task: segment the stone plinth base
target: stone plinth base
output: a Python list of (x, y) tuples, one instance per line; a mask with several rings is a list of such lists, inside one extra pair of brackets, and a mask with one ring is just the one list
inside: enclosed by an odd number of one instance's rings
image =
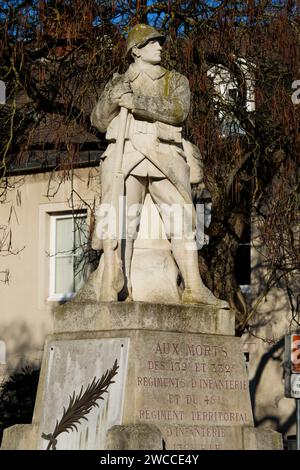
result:
[(1, 450), (36, 450), (37, 448), (38, 430), (38, 426), (33, 424), (20, 424), (9, 427), (4, 432), (1, 448)]
[[(180, 426), (174, 426), (174, 433), (180, 437), (180, 443), (173, 448), (177, 450), (232, 450), (232, 443), (235, 443), (235, 449), (246, 450), (275, 450), (282, 449), (282, 435), (272, 430), (264, 429), (256, 429), (248, 427), (216, 427), (211, 429), (203, 427), (197, 430), (187, 426)], [(133, 425), (129, 426), (115, 426), (107, 432), (106, 450), (144, 449), (149, 450), (153, 449), (158, 450), (165, 448), (167, 444), (163, 438), (163, 434), (156, 426), (138, 425)], [(202, 435), (202, 441), (195, 439), (195, 434)], [(186, 439), (181, 439), (184, 434)], [(165, 436), (167, 439), (167, 432)]]
[(106, 450), (163, 450), (164, 443), (161, 431), (155, 425), (141, 424), (137, 424), (135, 425), (128, 425), (114, 426), (108, 430), (106, 440)]
[[(270, 448), (271, 444), (280, 448), (279, 440), (254, 429), (246, 368), (240, 338), (234, 337), (234, 320), (232, 312), (203, 305), (199, 306), (165, 305), (141, 303), (82, 303), (74, 301), (57, 308), (54, 317), (54, 334), (46, 340), (44, 355), (31, 432), (30, 443), (38, 449), (45, 449), (49, 441), (42, 438), (42, 434), (51, 434), (73, 395), (77, 396), (81, 389), (86, 390), (93, 380), (97, 380), (118, 361), (118, 372), (98, 408), (92, 408), (86, 417), (87, 421), (81, 419), (76, 430), (57, 436), (57, 449), (162, 449), (162, 441), (165, 449), (235, 449)], [(15, 440), (17, 449), (29, 440)]]
[(157, 304), (142, 302), (104, 302), (98, 303), (73, 301), (65, 304), (57, 308), (54, 313), (54, 333), (86, 331), (100, 331), (145, 330), (174, 331), (188, 333), (199, 333), (223, 335), (234, 335), (235, 331), (235, 320), (234, 313), (229, 310), (218, 309), (204, 304), (194, 305), (164, 304)]

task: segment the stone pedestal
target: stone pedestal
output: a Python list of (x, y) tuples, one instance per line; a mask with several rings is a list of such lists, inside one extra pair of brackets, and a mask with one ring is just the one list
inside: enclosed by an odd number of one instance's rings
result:
[(46, 449), (48, 442), (40, 435), (52, 433), (73, 393), (78, 394), (81, 388), (85, 389), (94, 377), (98, 378), (117, 361), (120, 368), (103, 401), (99, 401), (99, 408), (93, 408), (87, 416), (88, 421), (81, 420), (77, 430), (61, 434), (57, 440), (57, 449), (130, 449), (135, 448), (148, 449), (225, 449), (280, 448), (280, 439), (276, 432), (266, 437), (254, 430), (247, 375), (240, 338), (234, 337), (234, 313), (227, 310), (218, 310), (206, 305), (165, 305), (135, 302), (127, 303), (93, 303), (72, 301), (56, 309), (54, 316), (54, 334), (46, 340), (42, 367), (30, 438), (13, 439), (13, 428), (5, 432), (3, 447), (8, 448), (8, 434), (11, 442), (16, 441), (16, 449), (26, 441), (28, 448)]

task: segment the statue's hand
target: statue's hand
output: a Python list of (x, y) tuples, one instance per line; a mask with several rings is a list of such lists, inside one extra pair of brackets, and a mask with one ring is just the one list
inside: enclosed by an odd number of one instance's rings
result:
[(115, 85), (111, 90), (109, 95), (111, 102), (116, 103), (114, 104), (119, 104), (120, 99), (125, 95), (128, 94), (132, 94), (132, 89), (131, 91), (130, 83), (126, 81), (121, 81)]
[(132, 93), (127, 93), (122, 95), (120, 99), (118, 101), (119, 106), (122, 107), (126, 108), (131, 111), (134, 107), (133, 93), (131, 92)]

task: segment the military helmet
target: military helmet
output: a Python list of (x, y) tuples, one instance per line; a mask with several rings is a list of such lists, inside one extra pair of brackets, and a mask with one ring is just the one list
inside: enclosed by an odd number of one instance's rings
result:
[(158, 39), (165, 40), (165, 36), (157, 31), (156, 29), (151, 26), (144, 24), (138, 24), (129, 31), (127, 39), (126, 48), (126, 56), (130, 52), (133, 47), (143, 47), (149, 40), (154, 39)]

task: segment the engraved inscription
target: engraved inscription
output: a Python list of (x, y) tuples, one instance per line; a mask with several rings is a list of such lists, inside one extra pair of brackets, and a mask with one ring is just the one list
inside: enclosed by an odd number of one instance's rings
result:
[[(225, 439), (230, 440), (230, 432), (225, 427), (217, 426), (208, 426), (210, 427), (194, 425), (196, 426), (169, 426), (167, 425), (162, 427), (166, 440), (171, 443), (171, 449), (186, 449), (188, 450), (194, 447), (200, 450), (220, 450), (224, 448), (224, 443)], [(197, 445), (192, 446), (194, 441)], [(201, 444), (199, 445), (199, 440)]]
[(249, 396), (247, 375), (242, 353), (237, 354), (233, 345), (232, 338), (220, 337), (205, 335), (184, 335), (185, 342), (182, 335), (173, 333), (161, 333), (162, 340), (158, 340), (157, 335), (147, 332), (148, 336), (139, 365), (136, 385), (139, 392), (137, 405), (136, 416), (138, 420), (155, 423), (161, 428), (165, 427), (170, 448), (192, 448), (189, 437), (195, 440), (194, 448), (221, 449), (227, 447), (224, 443), (226, 427), (252, 425), (252, 416)]

